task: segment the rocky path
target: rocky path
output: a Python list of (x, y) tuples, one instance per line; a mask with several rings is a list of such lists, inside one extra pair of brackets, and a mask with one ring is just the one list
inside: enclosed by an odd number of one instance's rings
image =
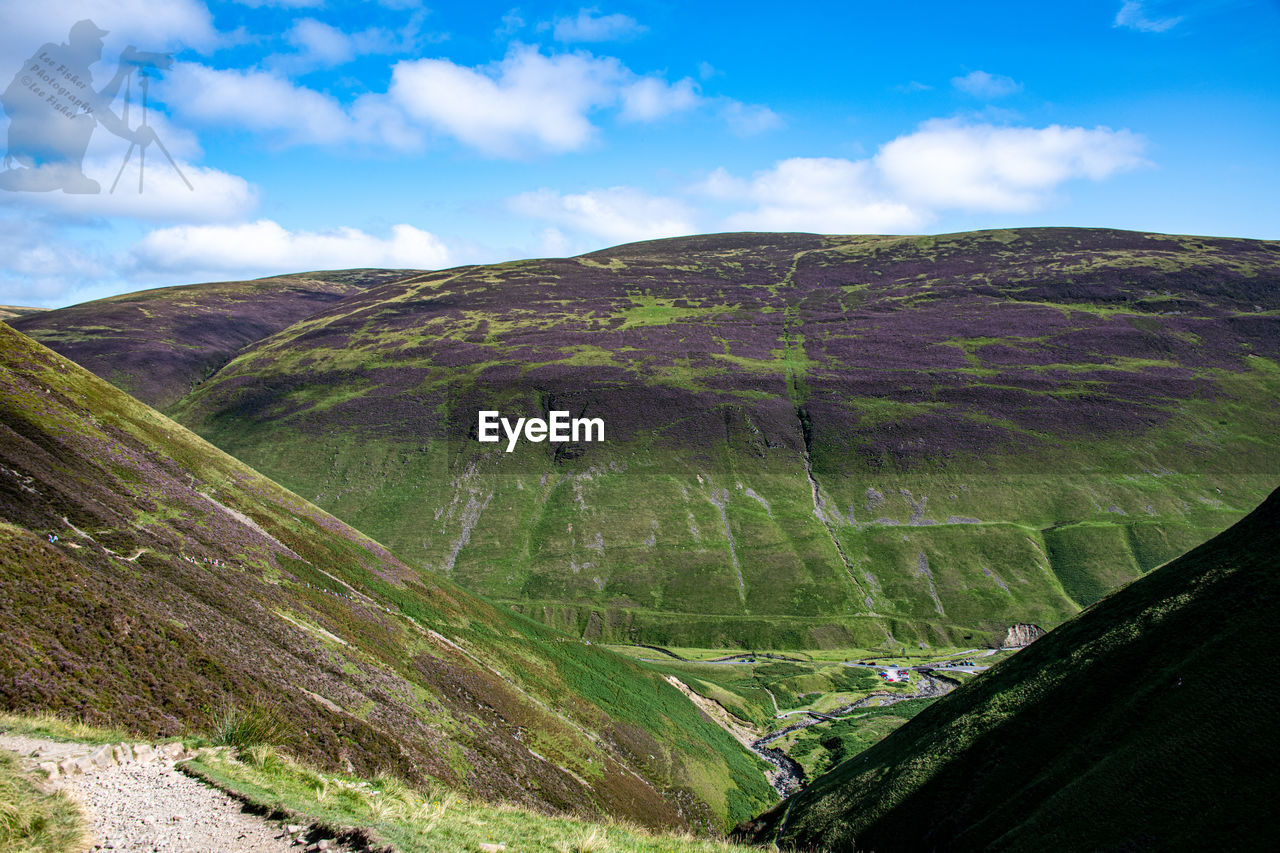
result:
[[(48, 778), (49, 787), (66, 789), (82, 806), (97, 841), (93, 849), (145, 853), (221, 853), (238, 850), (247, 853), (283, 853), (300, 851), (305, 827), (284, 825), (244, 812), (241, 802), (176, 770), (175, 760), (184, 757), (180, 743), (158, 748), (147, 745), (104, 747), (61, 742), (19, 735), (0, 735), (0, 747), (17, 752), (29, 768)], [(330, 849), (330, 843), (309, 845), (308, 850)]]

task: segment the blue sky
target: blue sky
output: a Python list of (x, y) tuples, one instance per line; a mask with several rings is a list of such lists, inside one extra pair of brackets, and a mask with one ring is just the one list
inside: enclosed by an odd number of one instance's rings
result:
[[(89, 195), (0, 191), (0, 303), (51, 307), (158, 285), (350, 266), (438, 267), (587, 251), (637, 239), (726, 230), (800, 230), (833, 233), (929, 233), (1028, 225), (1104, 226), (1179, 233), (1280, 238), (1280, 3), (1261, 0), (911, 3), (688, 3), (658, 2), (423, 4), (410, 0), (355, 4), (317, 0), (0, 2), (3, 86), (43, 44), (63, 42), (72, 23), (87, 17), (106, 30), (104, 59), (90, 69), (99, 88), (111, 77), (124, 47), (173, 52), (174, 64), (150, 83), (149, 121), (196, 189), (188, 191), (154, 145), (148, 151), (144, 193), (137, 193), (137, 157), (131, 160), (115, 193), (107, 192), (129, 144), (99, 125), (82, 168), (103, 190)], [(130, 125), (141, 120), (135, 76)]]

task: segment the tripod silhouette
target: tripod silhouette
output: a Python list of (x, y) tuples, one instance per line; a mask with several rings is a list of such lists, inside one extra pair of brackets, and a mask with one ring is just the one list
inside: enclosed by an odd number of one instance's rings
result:
[[(182, 171), (163, 143), (147, 123), (148, 97), (150, 75), (147, 68), (135, 68), (129, 72), (126, 82), (126, 91), (122, 114), (123, 123), (128, 127), (131, 96), (131, 84), (133, 72), (137, 70), (142, 91), (142, 120), (138, 130), (146, 129), (150, 132), (150, 139), (159, 147), (171, 166), (189, 190), (194, 191), (193, 186)], [(144, 186), (146, 145), (133, 141), (130, 145), (109, 191), (114, 193), (124, 171), (131, 159), (135, 148), (139, 149), (139, 172), (138, 191), (141, 195)]]

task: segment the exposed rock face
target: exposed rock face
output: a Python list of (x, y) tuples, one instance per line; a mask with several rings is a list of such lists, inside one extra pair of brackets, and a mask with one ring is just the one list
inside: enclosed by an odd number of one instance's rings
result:
[(1045, 634), (1045, 630), (1035, 624), (1018, 623), (1008, 629), (1003, 645), (1007, 648), (1019, 648), (1027, 646)]

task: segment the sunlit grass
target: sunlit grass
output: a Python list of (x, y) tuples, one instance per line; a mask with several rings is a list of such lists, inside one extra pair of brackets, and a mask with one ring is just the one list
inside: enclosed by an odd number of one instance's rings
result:
[(359, 827), (372, 831), (382, 843), (390, 843), (404, 853), (471, 853), (484, 844), (505, 844), (507, 850), (554, 853), (649, 853), (664, 851), (696, 853), (750, 849), (690, 835), (654, 832), (624, 821), (594, 822), (568, 817), (550, 816), (516, 805), (482, 803), (438, 786), (415, 787), (387, 774), (370, 779), (320, 772), (273, 747), (260, 744), (241, 751), (239, 757), (226, 753), (208, 754), (186, 765), (191, 771), (218, 786), (235, 792), (267, 808), (282, 808), (315, 822), (337, 827)]

